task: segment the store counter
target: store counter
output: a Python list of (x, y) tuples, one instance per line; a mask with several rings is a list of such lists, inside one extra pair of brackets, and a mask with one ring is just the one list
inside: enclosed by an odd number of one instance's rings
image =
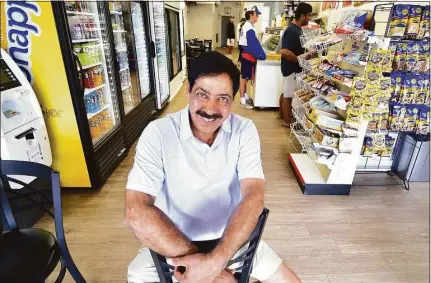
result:
[(255, 107), (259, 107), (263, 108), (268, 107), (279, 107), (279, 98), (282, 91), (283, 77), (281, 73), (280, 60), (266, 60), (264, 61), (258, 61), (256, 66), (255, 75), (255, 79), (254, 86), (252, 90), (252, 93), (254, 97), (254, 103)]

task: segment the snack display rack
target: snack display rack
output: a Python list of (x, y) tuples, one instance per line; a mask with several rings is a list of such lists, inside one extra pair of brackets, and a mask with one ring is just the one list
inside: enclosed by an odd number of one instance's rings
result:
[[(408, 181), (405, 176), (395, 175), (392, 171), (394, 161), (399, 153), (397, 142), (399, 132), (408, 132), (422, 140), (429, 140), (429, 125), (430, 121), (429, 96), (429, 6), (403, 5), (397, 8), (395, 4), (391, 9), (385, 36), (376, 36), (371, 32), (358, 28), (354, 24), (345, 29), (353, 31), (345, 35), (338, 24), (333, 33), (323, 34), (319, 31), (308, 33), (300, 38), (304, 48), (315, 50), (298, 57), (298, 61), (303, 70), (296, 78), (299, 89), (293, 99), (293, 115), (296, 120), (292, 125), (292, 131), (289, 141), (299, 140), (301, 154), (289, 154), (289, 160), (304, 194), (348, 194), (353, 183), (353, 178), (356, 173), (372, 173), (385, 172), (393, 181), (392, 185), (403, 185), (408, 190)], [(377, 9), (389, 9), (378, 4), (373, 14), (373, 24)], [(319, 45), (323, 38), (331, 38), (330, 42)], [(406, 8), (413, 15), (413, 19), (405, 13)], [(340, 130), (337, 119), (344, 120)], [(355, 134), (350, 136), (352, 128), (356, 130)], [(321, 66), (327, 64), (328, 71)], [(303, 95), (311, 96), (303, 100)], [(347, 13), (345, 19), (352, 16)], [(320, 112), (322, 105), (325, 112)], [(346, 44), (350, 44), (350, 48), (346, 48)], [(335, 106), (335, 110), (327, 105)], [(356, 71), (345, 71), (349, 69)]]

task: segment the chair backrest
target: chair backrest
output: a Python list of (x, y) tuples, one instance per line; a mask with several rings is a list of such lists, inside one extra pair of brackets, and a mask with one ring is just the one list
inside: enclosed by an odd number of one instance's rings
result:
[[(0, 204), (8, 226), (12, 230), (19, 230), (8, 200), (7, 194), (14, 195), (10, 198), (24, 199), (29, 202), (27, 208), (33, 206), (42, 206), (47, 213), (54, 219), (55, 227), (55, 231), (58, 247), (60, 251), (62, 264), (60, 274), (56, 281), (60, 283), (64, 275), (66, 266), (76, 283), (86, 282), (82, 275), (77, 268), (68, 250), (64, 232), (61, 197), (60, 177), (59, 173), (44, 165), (37, 163), (22, 161), (4, 160), (0, 160)], [(52, 198), (51, 198), (34, 185), (25, 183), (10, 176), (29, 176), (38, 178), (50, 183), (52, 191)], [(22, 186), (28, 189), (29, 193), (21, 193), (19, 189), (11, 189), (9, 182), (13, 182)], [(34, 197), (36, 194), (42, 196), (42, 201), (38, 200)], [(53, 205), (53, 214), (48, 207), (48, 203)]]
[[(19, 228), (10, 205), (10, 201), (15, 200), (25, 200), (27, 204), (20, 207), (20, 211), (32, 208), (36, 206), (41, 208), (54, 219), (57, 237), (64, 237), (64, 233), (62, 217), (61, 196), (61, 191), (59, 174), (47, 166), (37, 163), (23, 161), (5, 160), (0, 160), (0, 195), (2, 211), (10, 230), (18, 230)], [(52, 198), (47, 194), (33, 184), (28, 184), (20, 180), (16, 179), (16, 176), (29, 176), (34, 177), (49, 184), (52, 191)], [(20, 185), (27, 189), (25, 193), (22, 189), (11, 189), (10, 182)], [(50, 209), (51, 205), (53, 208), (53, 213)]]
[[(233, 259), (228, 262), (228, 268), (235, 264), (242, 263), (237, 267), (232, 269), (236, 271), (235, 277), (238, 281), (238, 283), (248, 283), (249, 278), (253, 267), (253, 262), (259, 243), (261, 239), (268, 216), (269, 212), (268, 208), (264, 208), (252, 233), (248, 239), (243, 245), (240, 250), (245, 249), (240, 255)], [(175, 267), (167, 263), (166, 259), (167, 258), (163, 256), (151, 250), (150, 250), (152, 257), (160, 279), (160, 283), (173, 283), (172, 278), (174, 271)]]

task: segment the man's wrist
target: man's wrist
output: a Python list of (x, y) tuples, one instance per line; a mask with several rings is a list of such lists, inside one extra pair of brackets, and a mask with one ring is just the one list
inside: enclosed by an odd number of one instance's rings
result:
[(230, 255), (227, 254), (223, 252), (223, 250), (216, 247), (215, 249), (208, 254), (210, 258), (220, 269), (220, 271), (226, 268), (228, 263), (230, 259)]

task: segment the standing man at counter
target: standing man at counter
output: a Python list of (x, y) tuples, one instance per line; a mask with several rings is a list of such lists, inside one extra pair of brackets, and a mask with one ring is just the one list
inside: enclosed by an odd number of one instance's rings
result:
[(302, 72), (298, 62), (297, 56), (303, 54), (305, 50), (303, 49), (300, 41), (300, 37), (302, 34), (302, 26), (307, 26), (311, 18), (312, 6), (307, 3), (302, 2), (299, 3), (295, 12), (295, 20), (289, 24), (282, 36), (282, 43), (280, 52), (282, 56), (281, 61), (281, 70), (283, 77), (283, 93), (280, 97), (280, 103), (279, 118), (283, 119), (282, 125), (286, 127), (290, 127), (291, 122), (292, 100), (294, 92), (296, 89), (296, 83), (295, 79), (296, 73)]
[(249, 80), (253, 81), (254, 77), (255, 68), (257, 60), (266, 60), (266, 55), (258, 39), (257, 40), (256, 32), (253, 25), (258, 21), (259, 16), (261, 13), (256, 6), (253, 6), (250, 11), (247, 11), (245, 15), (247, 21), (245, 23), (240, 31), (239, 44), (242, 51), (241, 60), (241, 64), (240, 97), (240, 104), (242, 107), (250, 109), (254, 107), (252, 99), (246, 94), (247, 84)]

